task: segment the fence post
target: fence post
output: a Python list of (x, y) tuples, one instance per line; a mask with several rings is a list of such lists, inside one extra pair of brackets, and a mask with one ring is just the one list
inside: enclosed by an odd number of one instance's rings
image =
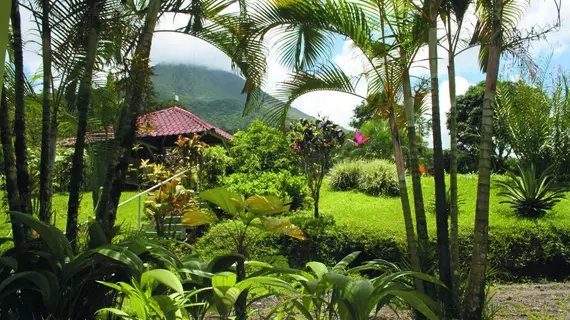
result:
[(142, 229), (141, 228), (141, 195), (139, 195), (138, 200), (138, 230)]

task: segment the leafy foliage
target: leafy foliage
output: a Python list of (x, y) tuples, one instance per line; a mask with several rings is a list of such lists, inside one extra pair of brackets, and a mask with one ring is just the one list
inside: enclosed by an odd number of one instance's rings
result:
[(228, 169), (231, 163), (231, 159), (226, 148), (219, 146), (211, 146), (203, 150), (203, 161), (202, 168), (200, 172), (200, 177), (201, 187), (205, 189), (218, 187), (221, 186), (227, 174)]
[(379, 159), (373, 160), (345, 160), (336, 164), (331, 171), (328, 178), (332, 189), (340, 191), (353, 190), (357, 190), (373, 196), (385, 195), (388, 196), (397, 196), (399, 193), (397, 174), (395, 166), (391, 161)]
[(553, 171), (552, 167), (539, 174), (533, 164), (529, 166), (519, 165), (516, 173), (511, 171), (507, 172), (508, 180), (504, 181), (498, 181), (498, 185), (503, 189), (499, 194), (508, 198), (501, 203), (508, 203), (515, 211), (518, 215), (523, 217), (534, 218), (542, 216), (552, 209), (556, 203), (565, 197), (564, 193), (568, 189), (556, 183), (554, 176), (550, 175)]
[(228, 170), (231, 174), (222, 183), (229, 189), (245, 196), (262, 195), (272, 195), (291, 203), (291, 209), (295, 210), (304, 207), (307, 203), (308, 188), (299, 166), (301, 159), (298, 154), (292, 151), (293, 144), (284, 134), (277, 129), (265, 125), (260, 121), (254, 121), (246, 131), (241, 131), (235, 134), (229, 153), (231, 164)]
[(345, 134), (341, 127), (329, 120), (324, 118), (315, 120), (306, 119), (300, 120), (292, 124), (290, 130), (290, 134), (293, 145), (293, 150), (300, 155), (302, 162), (302, 169), (307, 179), (309, 188), (314, 202), (314, 211), (315, 217), (318, 217), (318, 206), (320, 190), (325, 173), (330, 167), (334, 155), (345, 141)]

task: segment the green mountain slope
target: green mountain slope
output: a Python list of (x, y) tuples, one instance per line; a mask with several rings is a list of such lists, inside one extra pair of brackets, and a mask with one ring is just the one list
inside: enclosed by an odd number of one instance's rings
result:
[[(259, 114), (245, 117), (242, 116), (245, 99), (245, 95), (241, 94), (245, 81), (235, 74), (224, 71), (210, 69), (202, 66), (175, 64), (160, 64), (153, 67), (153, 81), (158, 100), (172, 100), (177, 94), (179, 101), (178, 106), (187, 109), (206, 121), (231, 133), (244, 128), (256, 118), (260, 118), (263, 114), (263, 109)], [(297, 119), (311, 117), (292, 107), (289, 113), (289, 119)]]

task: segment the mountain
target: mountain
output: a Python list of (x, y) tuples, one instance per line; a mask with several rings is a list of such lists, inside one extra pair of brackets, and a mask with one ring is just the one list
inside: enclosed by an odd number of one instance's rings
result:
[[(174, 96), (178, 96), (177, 106), (185, 108), (211, 124), (232, 133), (245, 128), (256, 118), (261, 118), (263, 114), (263, 109), (258, 114), (244, 117), (242, 115), (246, 96), (240, 93), (246, 80), (232, 73), (196, 65), (172, 64), (159, 64), (153, 67), (153, 81), (158, 100), (162, 100), (164, 104), (173, 104)], [(289, 112), (289, 119), (297, 119), (311, 117), (292, 107)]]

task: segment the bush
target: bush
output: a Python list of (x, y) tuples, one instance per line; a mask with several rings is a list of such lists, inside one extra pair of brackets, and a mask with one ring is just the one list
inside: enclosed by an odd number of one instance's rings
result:
[(309, 191), (307, 187), (306, 181), (303, 176), (294, 176), (288, 171), (282, 171), (277, 173), (271, 172), (243, 173), (235, 173), (227, 177), (224, 181), (224, 185), (232, 191), (247, 197), (255, 195), (273, 195), (283, 200), (291, 200), (291, 209), (296, 210), (305, 207), (308, 202), (308, 198)]
[[(332, 264), (353, 251), (363, 251), (355, 263), (379, 258), (398, 263), (402, 261), (406, 253), (406, 241), (404, 236), (395, 236), (394, 233), (380, 230), (350, 228), (343, 225), (336, 225), (332, 217), (313, 218), (309, 215), (297, 215), (289, 218), (293, 223), (302, 229), (306, 237), (305, 241), (294, 240), (269, 234), (259, 235), (250, 253), (251, 259), (264, 261), (277, 255), (286, 257), (291, 267), (303, 268), (308, 261), (320, 261), (326, 264)], [(537, 227), (531, 223), (514, 228), (510, 227), (490, 227), (489, 232), (489, 259), (491, 267), (504, 273), (496, 275), (506, 281), (505, 275), (512, 281), (545, 279), (562, 281), (570, 276), (570, 227), (543, 226)], [(231, 238), (230, 234), (232, 227), (224, 224), (213, 227), (194, 247), (199, 253), (207, 257), (211, 257), (227, 252)], [(468, 267), (472, 250), (472, 228), (460, 228), (459, 239), (462, 268)], [(430, 234), (431, 244), (433, 251), (437, 247), (435, 234)]]
[(383, 159), (370, 160), (343, 161), (335, 165), (329, 174), (330, 187), (334, 190), (342, 191), (351, 190), (357, 190), (373, 196), (383, 195), (392, 196), (397, 196), (399, 192), (396, 168), (394, 163)]
[(211, 146), (203, 150), (203, 165), (201, 173), (201, 188), (204, 189), (214, 188), (222, 185), (223, 181), (226, 176), (228, 168), (232, 160), (229, 156), (227, 150), (221, 146)]

